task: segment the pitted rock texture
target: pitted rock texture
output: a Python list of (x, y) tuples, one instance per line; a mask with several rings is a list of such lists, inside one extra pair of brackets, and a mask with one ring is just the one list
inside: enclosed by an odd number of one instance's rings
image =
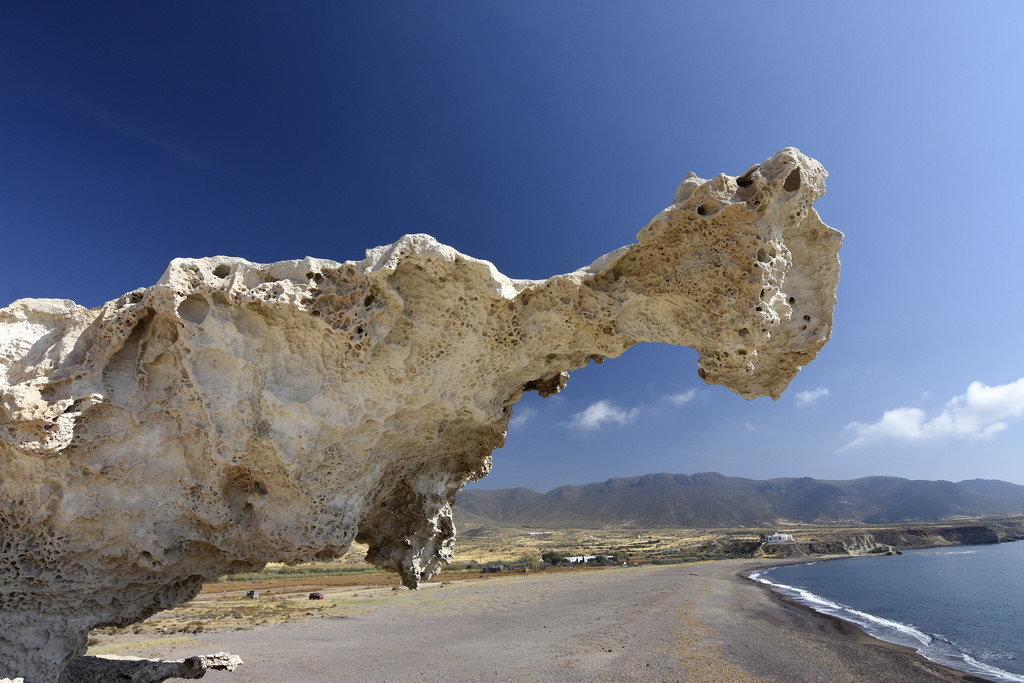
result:
[(699, 373), (709, 383), (724, 384), (747, 398), (779, 395), (802, 366), (814, 358), (831, 333), (842, 234), (821, 223), (811, 204), (824, 193), (825, 170), (790, 147), (737, 177), (685, 178), (673, 203), (638, 234), (638, 242), (604, 256), (588, 267), (541, 281), (508, 279), (486, 261), (469, 258), (425, 235), (408, 235), (389, 246), (370, 249), (363, 261), (342, 263), (314, 258), (260, 265), (229, 257), (174, 260), (158, 282), (90, 311), (67, 300), (19, 300), (0, 312), (0, 676), (24, 676), (28, 683), (55, 680), (70, 658), (83, 653), (90, 628), (127, 625), (195, 596), (204, 582), (228, 573), (258, 569), (270, 560), (291, 563), (340, 556), (355, 539), (369, 544), (369, 559), (414, 587), (452, 557), (455, 533), (450, 505), (463, 485), (489, 472), (492, 450), (502, 445), (512, 408), (524, 392), (557, 393), (572, 370), (648, 341), (690, 346), (700, 352)]
[(171, 679), (185, 679), (190, 680), (204, 678), (206, 673), (211, 670), (232, 671), (242, 664), (241, 657), (225, 652), (220, 652), (210, 655), (199, 655), (180, 660), (153, 660), (122, 656), (108, 655), (75, 657), (60, 675), (59, 683), (158, 683)]

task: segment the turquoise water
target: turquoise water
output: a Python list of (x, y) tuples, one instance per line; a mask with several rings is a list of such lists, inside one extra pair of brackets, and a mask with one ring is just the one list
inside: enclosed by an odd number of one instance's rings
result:
[(842, 559), (771, 568), (752, 573), (750, 578), (766, 584), (820, 612), (854, 623), (876, 638), (911, 647), (933, 661), (965, 671), (987, 680), (1024, 682), (1024, 542), (982, 546), (966, 546), (904, 551), (904, 555)]

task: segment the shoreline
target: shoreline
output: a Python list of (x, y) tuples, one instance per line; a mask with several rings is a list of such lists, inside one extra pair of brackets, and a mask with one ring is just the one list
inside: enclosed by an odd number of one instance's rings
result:
[(806, 610), (812, 612), (816, 617), (825, 619), (833, 622), (836, 628), (843, 636), (858, 642), (892, 651), (900, 655), (915, 659), (924, 666), (946, 672), (950, 675), (972, 683), (992, 683), (989, 679), (981, 678), (974, 674), (931, 660), (912, 648), (887, 641), (871, 635), (855, 624), (836, 617), (818, 612), (807, 606), (779, 594), (768, 586), (764, 586), (774, 597), (789, 608)]
[(213, 682), (254, 683), (266, 680), (320, 682), (348, 679), (445, 681), (526, 679), (540, 681), (622, 680), (755, 683), (824, 680), (885, 680), (891, 683), (981, 681), (985, 680), (930, 660), (911, 649), (874, 638), (856, 626), (798, 603), (745, 576), (752, 570), (794, 562), (761, 562), (747, 559), (564, 572), (556, 575), (534, 574), (443, 584), (429, 590), (394, 592), (384, 605), (362, 613), (239, 630), (197, 634), (190, 642), (159, 653), (161, 657), (174, 658), (224, 650), (241, 656), (245, 663), (233, 673), (211, 672), (206, 677)]
[(930, 659), (913, 648), (884, 640), (870, 634), (857, 624), (816, 610), (801, 602), (780, 592), (770, 585), (751, 579), (750, 575), (761, 570), (774, 567), (803, 564), (813, 562), (849, 559), (858, 556), (846, 555), (838, 555), (816, 558), (803, 558), (762, 564), (742, 571), (736, 575), (740, 580), (756, 585), (769, 596), (771, 600), (783, 608), (809, 614), (830, 624), (840, 636), (861, 644), (884, 649), (916, 661), (926, 668), (935, 669), (948, 675), (969, 683), (991, 683), (990, 679), (982, 678), (974, 674)]

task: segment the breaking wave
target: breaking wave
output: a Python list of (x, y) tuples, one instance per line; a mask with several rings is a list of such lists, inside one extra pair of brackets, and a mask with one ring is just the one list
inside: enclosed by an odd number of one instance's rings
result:
[[(774, 568), (766, 568), (748, 574), (749, 579), (767, 585), (773, 590), (816, 611), (856, 625), (871, 636), (887, 642), (911, 648), (930, 660), (987, 680), (1003, 683), (1024, 683), (1024, 677), (985, 663), (964, 652), (954, 643), (940, 634), (927, 633), (914, 626), (864, 612), (798, 587), (778, 582), (769, 577)], [(997, 658), (1001, 653), (985, 653)]]

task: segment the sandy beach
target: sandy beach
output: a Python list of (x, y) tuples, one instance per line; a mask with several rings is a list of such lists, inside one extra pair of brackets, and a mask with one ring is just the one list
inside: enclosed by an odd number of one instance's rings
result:
[(901, 682), (978, 680), (926, 660), (912, 651), (880, 642), (851, 626), (786, 601), (742, 574), (765, 564), (738, 560), (663, 566), (649, 566), (502, 577), (486, 580), (434, 584), (418, 591), (395, 591), (385, 605), (351, 616), (318, 619), (244, 630), (201, 634), (185, 649), (164, 653), (168, 659), (224, 650), (240, 655), (245, 664), (233, 673), (209, 672), (205, 680), (221, 682), (305, 681), (310, 683), (353, 680), (398, 681), (582, 681), (607, 680), (692, 681), (878, 681)]

